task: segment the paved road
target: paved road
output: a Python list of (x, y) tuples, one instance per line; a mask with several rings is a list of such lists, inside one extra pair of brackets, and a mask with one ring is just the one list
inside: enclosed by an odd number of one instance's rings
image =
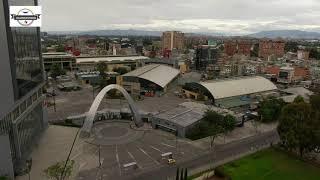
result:
[[(275, 130), (266, 133), (260, 134), (256, 136), (247, 138), (240, 141), (235, 142), (223, 145), (216, 146), (214, 152), (207, 152), (194, 158), (177, 163), (177, 166), (187, 168), (189, 172), (194, 169), (209, 164), (216, 165), (215, 161), (216, 162), (222, 161), (231, 157), (246, 153), (253, 150), (255, 148), (268, 145), (272, 142), (275, 143), (279, 141), (279, 136)], [(139, 174), (135, 174), (123, 179), (151, 180), (150, 179), (151, 176), (153, 180), (164, 180), (170, 177), (175, 176), (176, 172), (176, 167), (167, 165), (165, 166), (159, 167), (144, 173)]]

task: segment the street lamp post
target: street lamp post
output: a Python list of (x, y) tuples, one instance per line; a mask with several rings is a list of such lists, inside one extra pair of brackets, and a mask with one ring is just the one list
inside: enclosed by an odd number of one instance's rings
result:
[(99, 168), (101, 168), (101, 145), (99, 145)]
[(56, 93), (55, 95), (55, 89), (53, 89), (52, 98), (53, 96), (54, 106), (54, 112), (56, 112), (56, 102), (55, 97)]
[(94, 86), (92, 84), (92, 93), (93, 101), (95, 97), (94, 94)]
[(28, 159), (26, 162), (27, 167), (28, 171), (28, 180), (31, 180), (30, 175), (30, 173), (32, 165), (32, 159)]
[(177, 129), (175, 133), (176, 141), (176, 151), (178, 155), (178, 132)]

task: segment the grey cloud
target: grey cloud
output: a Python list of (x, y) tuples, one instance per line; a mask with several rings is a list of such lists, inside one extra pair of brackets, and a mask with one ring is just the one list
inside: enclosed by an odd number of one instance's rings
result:
[(320, 27), (320, 2), (316, 0), (221, 0), (40, 0), (43, 7), (43, 30), (87, 30), (107, 28), (120, 28), (125, 29), (132, 28), (148, 30), (164, 30), (168, 28), (189, 31), (213, 30), (217, 31), (241, 33), (247, 33), (270, 29), (275, 29), (300, 28), (306, 30), (314, 30), (319, 31)]

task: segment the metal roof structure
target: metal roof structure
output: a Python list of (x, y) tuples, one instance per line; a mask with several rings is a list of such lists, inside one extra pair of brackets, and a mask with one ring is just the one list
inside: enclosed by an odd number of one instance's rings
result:
[(76, 58), (76, 62), (79, 63), (90, 63), (94, 62), (95, 63), (100, 62), (104, 62), (123, 61), (128, 61), (145, 60), (150, 58), (143, 56), (114, 56), (110, 56), (108, 57), (80, 57)]
[(313, 95), (314, 93), (311, 91), (303, 87), (291, 87), (293, 88), (288, 88), (280, 91), (282, 91), (287, 93), (291, 95), (289, 95), (281, 97), (284, 101), (289, 103), (293, 102), (296, 97), (299, 96), (303, 97), (305, 101), (309, 102), (309, 96)]
[(72, 54), (57, 52), (53, 52), (55, 53), (42, 53), (42, 57), (45, 59), (47, 59), (52, 58), (50, 59), (59, 58), (71, 58), (75, 59), (75, 58)]
[(180, 71), (176, 69), (169, 66), (157, 64), (149, 64), (151, 65), (144, 66), (128, 73), (123, 75), (123, 77), (136, 77), (148, 80), (162, 87), (163, 88), (166, 86), (175, 78), (180, 74)]
[(194, 102), (184, 102), (173, 108), (169, 110), (161, 112), (153, 116), (156, 118), (165, 120), (171, 122), (180, 126), (185, 127), (189, 126), (199, 121), (203, 118), (203, 116), (207, 110), (211, 110), (216, 112), (222, 115), (226, 115), (229, 114), (235, 116), (237, 119), (241, 114), (237, 114), (234, 112), (230, 110), (217, 107), (213, 106), (209, 106), (207, 105)]
[(215, 99), (220, 99), (237, 96), (269, 91), (276, 90), (277, 88), (272, 82), (267, 79), (263, 77), (257, 76), (253, 76), (255, 77), (246, 77), (223, 80), (212, 81), (206, 82), (200, 82), (199, 84), (206, 88), (212, 95)]
[(177, 107), (168, 111), (162, 112), (154, 116), (156, 118), (163, 119), (174, 123), (179, 125), (183, 127), (186, 127), (202, 119), (203, 115), (203, 113), (192, 110), (194, 109), (184, 107), (182, 106), (177, 106)]

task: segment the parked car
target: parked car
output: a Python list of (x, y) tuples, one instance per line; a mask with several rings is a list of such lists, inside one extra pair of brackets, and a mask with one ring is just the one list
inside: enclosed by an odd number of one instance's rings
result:
[(168, 160), (168, 164), (175, 164), (176, 162), (176, 160), (174, 159), (169, 158)]

